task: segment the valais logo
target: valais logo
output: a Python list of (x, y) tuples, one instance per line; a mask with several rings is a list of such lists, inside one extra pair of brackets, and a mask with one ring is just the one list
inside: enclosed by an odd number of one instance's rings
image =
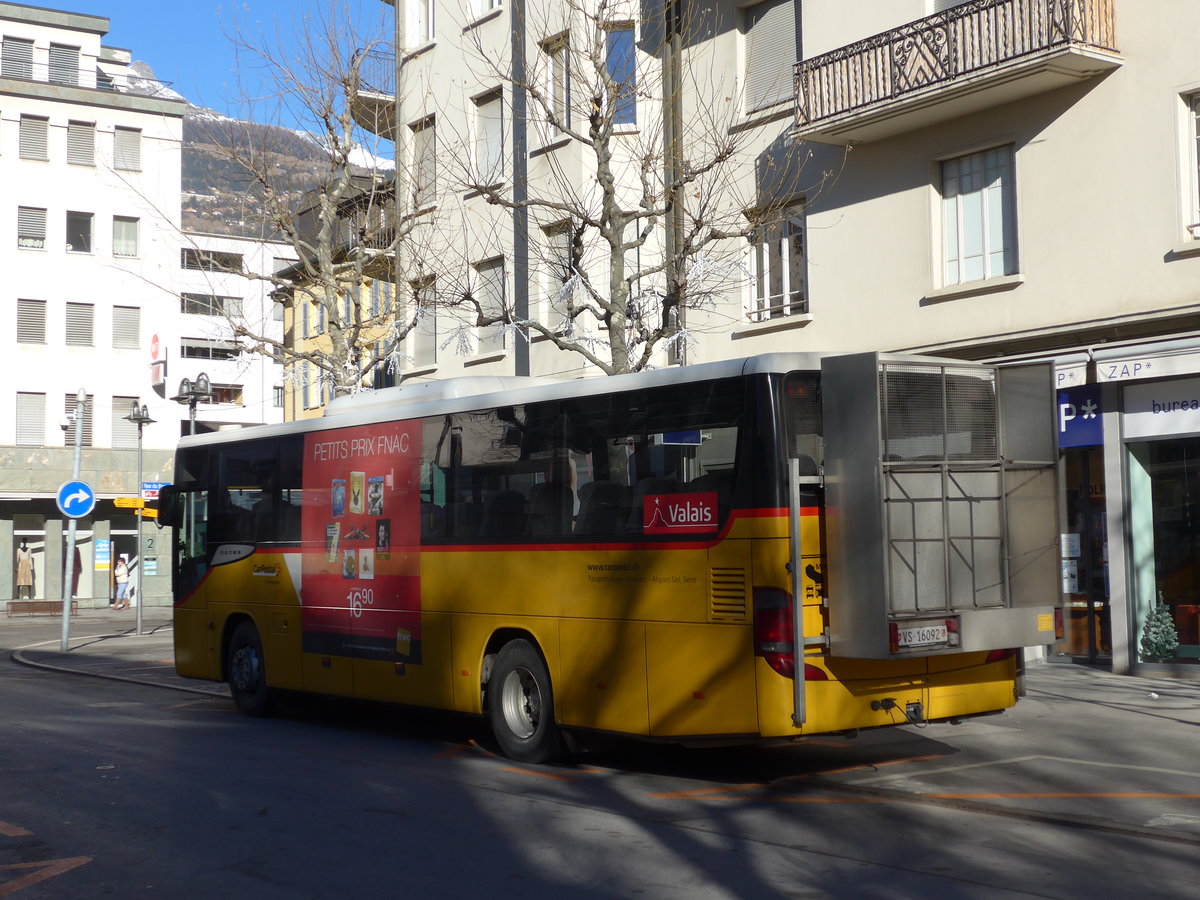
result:
[(661, 495), (648, 493), (643, 499), (643, 528), (645, 534), (672, 534), (716, 531), (718, 526), (717, 492), (697, 493)]

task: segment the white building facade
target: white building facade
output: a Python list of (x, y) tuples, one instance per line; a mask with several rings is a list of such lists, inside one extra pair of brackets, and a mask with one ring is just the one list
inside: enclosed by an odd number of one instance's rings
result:
[[(139, 496), (139, 487), (169, 482), (175, 442), (188, 424), (188, 408), (173, 400), (180, 377), (210, 368), (217, 384), (243, 387), (239, 400), (230, 389), (228, 404), (199, 407), (199, 420), (221, 424), (280, 420), (273, 405), (277, 377), (261, 366), (249, 373), (224, 361), (184, 357), (185, 337), (204, 335), (209, 318), (181, 315), (190, 274), (183, 266), (183, 249), (206, 244), (183, 236), (180, 227), (181, 141), (186, 102), (164, 86), (132, 72), (130, 51), (103, 46), (110, 22), (102, 17), (0, 2), (0, 180), (5, 185), (0, 216), (0, 263), (4, 272), (0, 306), (10, 325), (0, 331), (0, 349), (9, 365), (0, 402), (0, 541), (13, 563), (0, 568), (0, 597), (46, 599), (63, 597), (67, 519), (55, 503), (60, 486), (73, 478), (76, 397), (84, 391), (79, 478), (96, 494), (95, 510), (78, 521), (72, 593), (82, 605), (106, 606), (111, 595), (113, 563), (123, 554), (133, 560), (146, 602), (166, 602), (169, 592), (169, 555), (151, 523), (138, 536), (135, 510), (114, 500)], [(23, 545), (33, 552), (33, 583), (17, 574), (16, 555)], [(141, 430), (127, 418), (135, 401), (155, 420)], [(168, 379), (155, 390), (153, 362), (166, 358)], [(136, 483), (141, 445), (142, 486)], [(264, 290), (249, 305), (264, 303)], [(210, 293), (199, 283), (194, 293)]]

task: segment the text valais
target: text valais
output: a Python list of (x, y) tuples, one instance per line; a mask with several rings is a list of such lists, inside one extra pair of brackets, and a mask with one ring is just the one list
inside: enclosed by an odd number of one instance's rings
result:
[(647, 494), (643, 501), (643, 529), (645, 534), (671, 534), (705, 532), (714, 532), (718, 529), (717, 492), (676, 494)]

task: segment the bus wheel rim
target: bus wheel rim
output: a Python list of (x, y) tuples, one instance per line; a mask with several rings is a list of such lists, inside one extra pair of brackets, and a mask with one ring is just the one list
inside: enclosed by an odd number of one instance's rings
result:
[(536, 732), (541, 716), (541, 692), (536, 680), (531, 672), (523, 667), (519, 667), (508, 673), (501, 687), (501, 701), (504, 721), (515, 737), (524, 740), (529, 739)]
[(253, 691), (258, 682), (258, 674), (259, 664), (258, 657), (252, 647), (242, 647), (234, 655), (231, 675), (234, 686), (241, 691)]

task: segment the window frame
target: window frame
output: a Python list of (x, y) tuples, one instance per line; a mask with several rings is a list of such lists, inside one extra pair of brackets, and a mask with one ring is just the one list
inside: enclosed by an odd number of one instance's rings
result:
[(21, 114), (19, 118), (18, 155), (20, 159), (31, 161), (49, 161), (49, 118), (44, 116)]
[(497, 88), (472, 99), (475, 106), (475, 161), (479, 183), (485, 185), (501, 184), (505, 178), (505, 122), (503, 89)]
[(95, 123), (71, 119), (68, 123), (67, 136), (67, 162), (72, 165), (95, 167)]
[[(758, 227), (751, 245), (750, 290), (746, 316), (751, 324), (807, 315), (810, 309), (807, 279), (807, 241), (806, 202), (802, 197), (778, 207), (777, 213)], [(794, 283), (794, 279), (799, 279), (799, 288)], [(799, 248), (794, 244), (798, 238)]]
[[(44, 208), (18, 206), (17, 243), (18, 249), (35, 250), (46, 250), (47, 236), (47, 218), (48, 210)], [(30, 225), (38, 225), (35, 229), (30, 230)], [(37, 242), (28, 244), (23, 242)], [(36, 220), (40, 220), (40, 225)]]
[[(608, 23), (605, 27), (605, 70), (610, 78), (621, 86), (618, 90), (614, 108), (608, 111), (613, 125), (625, 128), (637, 127), (637, 35), (635, 25), (631, 22)], [(614, 58), (614, 37), (628, 35), (627, 57)], [(620, 71), (614, 71), (614, 63), (622, 63)], [(627, 75), (622, 76), (627, 68)]]
[[(491, 304), (498, 302), (498, 311), (504, 311), (507, 300), (507, 275), (504, 256), (497, 256), (474, 263), (480, 295), (478, 299), (482, 310), (487, 314)], [(501, 323), (477, 328), (476, 339), (478, 354), (505, 352), (505, 342), (505, 328)], [(498, 288), (498, 294), (493, 288)]]
[(113, 133), (113, 165), (116, 170), (138, 172), (142, 171), (141, 150), (143, 129), (115, 126)]
[(46, 394), (42, 392), (28, 392), (18, 391), (16, 395), (15, 408), (15, 426), (14, 439), (15, 445), (20, 447), (29, 446), (41, 447), (46, 445)]
[(117, 305), (113, 307), (112, 330), (112, 348), (117, 349), (140, 349), (141, 307)]
[[(0, 77), (28, 80), (33, 80), (34, 40), (5, 36), (0, 42)], [(18, 55), (16, 51), (19, 46), (24, 52)]]
[(69, 347), (95, 347), (95, 305), (91, 303), (85, 303), (69, 301), (65, 304), (65, 345)]
[(554, 126), (547, 120), (548, 129), (545, 136), (547, 140), (553, 140), (566, 129), (572, 128), (571, 104), (572, 84), (570, 65), (570, 40), (567, 32), (541, 42), (541, 48), (545, 57), (544, 88), (550, 110), (561, 121), (561, 126)]
[[(112, 223), (112, 256), (123, 258), (138, 258), (140, 254), (140, 218), (127, 216), (114, 215)], [(128, 237), (118, 237), (118, 224), (127, 224), (132, 226), (132, 252), (121, 252), (119, 248), (129, 243)]]
[[(65, 245), (67, 253), (92, 255), (95, 251), (95, 244), (94, 213), (74, 210), (67, 210), (65, 216), (66, 231), (65, 236)], [(80, 229), (82, 225), (86, 225), (86, 229)], [(83, 243), (82, 249), (78, 244)], [(76, 242), (75, 237), (81, 239)]]
[(414, 205), (419, 210), (429, 209), (435, 206), (437, 201), (437, 140), (436, 119), (435, 115), (428, 115), (410, 125), (413, 141), (413, 183), (412, 192)]
[[(941, 288), (952, 288), (1017, 274), (1019, 270), (1019, 252), (1015, 187), (1016, 173), (1015, 146), (1010, 142), (939, 160), (937, 191), (941, 213), (940, 270), (939, 275)], [(979, 186), (963, 189), (964, 178), (971, 184), (981, 179)], [(969, 233), (972, 226), (978, 226), (978, 234)]]
[(17, 298), (17, 317), (16, 340), (18, 344), (26, 344), (45, 345), (47, 341), (47, 313), (48, 305), (46, 301), (27, 298)]

